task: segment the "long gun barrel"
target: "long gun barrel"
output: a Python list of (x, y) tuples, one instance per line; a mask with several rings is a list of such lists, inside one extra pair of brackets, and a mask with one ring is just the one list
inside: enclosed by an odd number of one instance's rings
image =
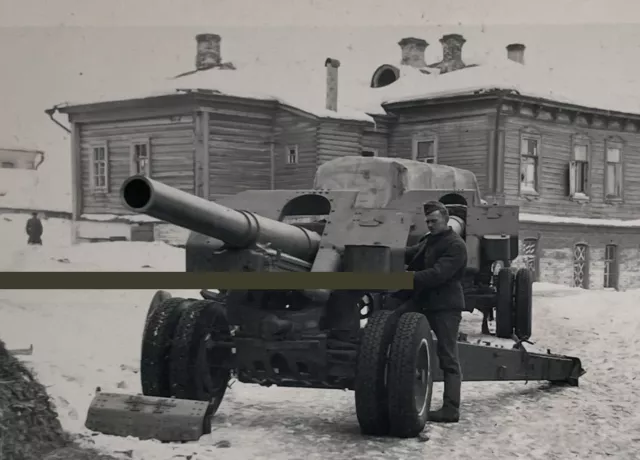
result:
[(313, 262), (319, 248), (321, 235), (303, 228), (260, 216), (251, 212), (232, 209), (172, 187), (142, 175), (135, 175), (126, 179), (120, 189), (121, 200), (126, 207), (133, 212), (145, 214), (204, 235), (223, 241), (228, 247), (244, 248), (256, 243), (271, 243), (271, 247), (308, 262)]

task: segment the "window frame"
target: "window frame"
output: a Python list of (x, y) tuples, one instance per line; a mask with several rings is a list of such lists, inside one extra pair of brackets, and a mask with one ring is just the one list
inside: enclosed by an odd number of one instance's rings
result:
[[(543, 158), (542, 135), (537, 129), (531, 128), (525, 128), (521, 130), (519, 138), (519, 175), (518, 188), (520, 196), (526, 195), (535, 196), (540, 196), (542, 189), (542, 162)], [(530, 158), (535, 158), (534, 166), (535, 170), (534, 175), (535, 184), (533, 188), (525, 187), (523, 175), (524, 169), (523, 159), (527, 159)], [(523, 154), (525, 145), (528, 141), (536, 141), (536, 155)]]
[[(610, 289), (619, 290), (620, 275), (619, 266), (619, 246), (614, 243), (605, 244), (605, 250), (603, 258), (604, 263), (603, 278), (603, 287), (606, 289)], [(608, 248), (614, 248), (614, 253), (613, 258), (610, 258), (607, 252)], [(611, 278), (614, 279), (613, 285), (609, 286), (606, 284), (610, 284)]]
[[(534, 274), (533, 281), (538, 282), (540, 278), (540, 239), (536, 237), (526, 237), (522, 239), (522, 247), (523, 251), (522, 256), (523, 261), (526, 267), (529, 267), (529, 264), (527, 263), (527, 259), (533, 259), (533, 276)], [(524, 250), (526, 246), (527, 242), (534, 242), (534, 253), (531, 255), (525, 254)]]
[[(106, 141), (95, 141), (90, 144), (90, 163), (89, 170), (91, 191), (96, 194), (104, 194), (110, 192), (110, 160), (109, 143)], [(103, 163), (104, 173), (102, 174), (96, 174), (96, 167), (97, 163)], [(96, 152), (99, 148), (104, 150), (104, 158), (100, 160), (96, 159)], [(104, 185), (97, 185), (97, 177), (104, 177)]]
[(149, 177), (151, 177), (152, 169), (152, 163), (151, 140), (149, 137), (144, 137), (130, 140), (130, 151), (129, 155), (130, 165), (130, 171), (131, 175), (140, 174), (138, 166), (138, 160), (136, 156), (136, 147), (141, 146), (145, 146), (147, 156), (146, 161), (146, 170), (142, 175)]
[[(624, 140), (617, 136), (610, 136), (605, 141), (604, 149), (603, 168), (603, 197), (605, 202), (610, 203), (618, 203), (624, 201), (624, 193), (625, 183), (624, 170), (625, 148), (625, 144)], [(620, 192), (616, 195), (610, 195), (608, 192), (609, 184), (609, 177), (608, 170), (610, 164), (617, 164), (616, 171), (618, 179), (620, 182), (619, 188)], [(609, 153), (610, 149), (619, 149), (619, 157), (617, 163), (609, 161)]]
[[(572, 136), (571, 149), (571, 159), (569, 163), (569, 194), (570, 198), (576, 201), (589, 201), (591, 197), (591, 191), (592, 183), (591, 179), (592, 166), (592, 150), (591, 139), (587, 136), (583, 134), (576, 134)], [(576, 150), (580, 146), (585, 147), (586, 151), (585, 160), (581, 160), (577, 159)], [(581, 173), (583, 181), (582, 187), (578, 183), (578, 171), (582, 169)]]
[[(439, 164), (438, 145), (438, 136), (434, 133), (416, 133), (412, 139), (412, 160), (422, 162), (426, 164)], [(419, 143), (432, 143), (433, 147), (433, 151), (432, 156), (426, 158), (433, 158), (432, 162), (421, 160), (418, 159)]]
[[(590, 246), (587, 242), (583, 241), (579, 241), (573, 244), (572, 261), (572, 287), (579, 287), (586, 290), (590, 289), (590, 280), (591, 250)], [(579, 246), (583, 246), (585, 249), (585, 254), (583, 276), (584, 287), (576, 285), (575, 281), (576, 275), (576, 251)]]
[[(299, 164), (299, 149), (297, 144), (287, 144), (285, 147), (285, 161), (287, 165), (295, 165)], [(294, 161), (291, 161), (291, 151), (295, 152), (294, 155)]]

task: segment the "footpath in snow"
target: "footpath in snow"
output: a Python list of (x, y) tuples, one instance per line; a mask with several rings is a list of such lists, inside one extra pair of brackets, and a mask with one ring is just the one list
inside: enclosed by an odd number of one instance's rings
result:
[[(450, 425), (429, 424), (422, 439), (365, 438), (359, 434), (352, 391), (264, 388), (235, 382), (214, 418), (212, 433), (194, 443), (170, 444), (91, 434), (83, 426), (87, 409), (98, 385), (105, 391), (140, 392), (138, 366), (141, 334), (147, 307), (153, 291), (0, 291), (0, 336), (10, 349), (34, 346), (34, 355), (25, 358), (54, 399), (64, 428), (83, 436), (84, 442), (109, 452), (124, 452), (128, 458), (150, 460), (189, 459), (398, 459), (446, 458), (451, 459), (637, 459), (640, 451), (640, 383), (636, 380), (640, 362), (640, 312), (637, 292), (584, 291), (555, 285), (535, 284), (533, 341), (541, 348), (580, 357), (587, 372), (578, 388), (547, 388), (547, 384), (534, 382), (464, 383), (461, 423)], [(4, 236), (0, 252), (0, 267), (4, 270), (124, 270), (184, 270), (183, 250), (157, 243), (100, 243), (70, 246), (67, 222), (54, 219), (45, 220), (44, 247), (27, 247), (23, 221), (29, 216), (0, 216), (0, 233)], [(466, 315), (463, 320), (463, 331), (473, 333), (479, 330), (480, 315)], [(434, 385), (434, 407), (440, 404), (441, 384)], [(196, 291), (178, 292), (172, 294), (198, 296)]]

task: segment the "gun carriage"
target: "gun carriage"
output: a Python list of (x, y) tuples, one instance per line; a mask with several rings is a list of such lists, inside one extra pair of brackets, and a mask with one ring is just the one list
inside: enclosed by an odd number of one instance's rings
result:
[[(143, 176), (131, 176), (121, 186), (121, 197), (126, 208), (191, 230), (185, 249), (187, 272), (404, 272), (404, 248), (418, 241), (427, 231), (421, 204), (428, 200), (439, 200), (450, 209), (450, 226), (465, 239), (469, 253), (464, 285), (467, 311), (483, 311), (482, 333), (489, 334), (488, 321), (495, 315), (497, 338), (513, 339), (512, 348), (459, 341), (464, 381), (540, 380), (577, 385), (583, 371), (579, 358), (525, 351), (523, 344), (532, 334), (532, 279), (529, 269), (511, 267), (518, 254), (519, 207), (488, 204), (482, 200), (474, 174), (461, 169), (394, 158), (342, 157), (319, 166), (312, 190), (249, 190), (212, 202)], [(202, 291), (201, 299), (178, 298), (159, 290), (152, 300), (142, 337), (141, 370), (142, 395), (98, 393), (89, 410), (86, 427), (104, 433), (172, 441), (192, 440), (210, 431), (212, 418), (222, 401), (231, 378), (247, 384), (354, 390), (356, 416), (363, 434), (415, 437), (426, 424), (433, 383), (443, 379), (435, 352), (436, 341), (423, 314), (406, 313), (399, 317), (385, 308), (387, 293), (381, 290), (336, 290), (318, 289)]]

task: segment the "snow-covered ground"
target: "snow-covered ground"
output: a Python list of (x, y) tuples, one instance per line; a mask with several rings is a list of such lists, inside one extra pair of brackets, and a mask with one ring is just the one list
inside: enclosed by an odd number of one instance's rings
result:
[[(640, 384), (636, 379), (640, 365), (640, 311), (637, 292), (588, 292), (562, 286), (535, 284), (534, 339), (536, 345), (556, 352), (580, 357), (587, 372), (578, 388), (547, 388), (543, 382), (464, 383), (461, 423), (450, 425), (429, 424), (422, 438), (410, 440), (365, 438), (359, 434), (352, 391), (265, 388), (234, 383), (214, 419), (213, 432), (196, 443), (170, 444), (90, 434), (83, 427), (87, 409), (98, 385), (105, 391), (139, 392), (138, 364), (142, 326), (152, 291), (0, 291), (0, 336), (10, 348), (24, 348), (34, 344), (34, 355), (26, 357), (54, 399), (65, 429), (83, 436), (86, 443), (111, 452), (127, 452), (131, 458), (148, 460), (191, 459), (411, 459), (434, 458), (463, 459), (640, 459)], [(23, 227), (27, 216), (0, 215), (0, 270), (183, 270), (183, 251), (160, 243), (97, 243), (70, 247), (68, 223), (55, 219), (44, 221), (44, 247), (27, 247)], [(480, 316), (465, 315), (463, 331), (478, 332)], [(440, 403), (441, 384), (436, 384), (434, 406)], [(172, 292), (194, 296), (197, 292)]]

